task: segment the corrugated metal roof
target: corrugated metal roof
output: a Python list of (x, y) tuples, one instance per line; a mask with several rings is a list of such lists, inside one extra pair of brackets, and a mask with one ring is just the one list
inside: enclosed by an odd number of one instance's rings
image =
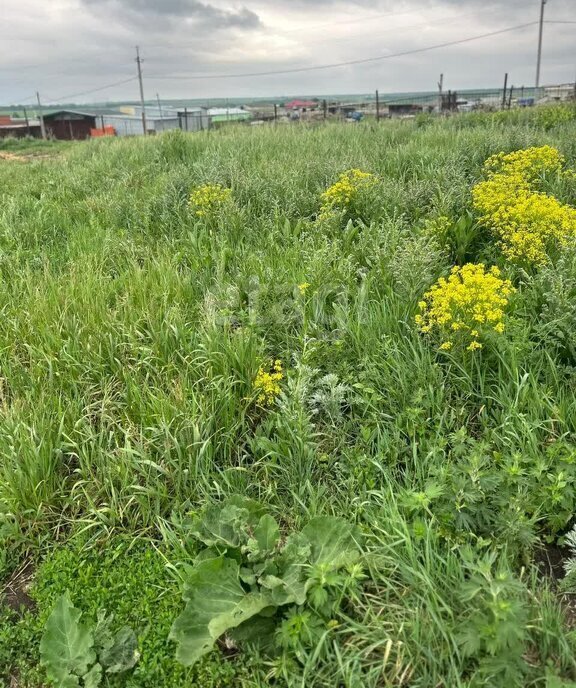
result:
[(55, 115), (62, 114), (70, 114), (77, 115), (85, 117), (96, 117), (97, 115), (96, 113), (77, 110), (73, 109), (61, 108), (62, 109), (49, 110), (45, 110), (41, 112), (43, 117), (51, 117)]

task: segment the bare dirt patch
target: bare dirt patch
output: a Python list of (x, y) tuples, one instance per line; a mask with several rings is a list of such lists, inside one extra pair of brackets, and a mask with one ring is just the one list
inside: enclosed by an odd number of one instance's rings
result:
[(26, 561), (13, 572), (4, 584), (0, 597), (1, 603), (5, 605), (16, 612), (18, 612), (23, 609), (33, 610), (36, 604), (28, 594), (31, 586), (34, 570), (32, 563), (30, 561)]
[(0, 151), (0, 160), (4, 160), (9, 162), (24, 163), (29, 162), (34, 160), (51, 159), (55, 159), (59, 157), (58, 155), (42, 153), (29, 153), (24, 155), (5, 151)]

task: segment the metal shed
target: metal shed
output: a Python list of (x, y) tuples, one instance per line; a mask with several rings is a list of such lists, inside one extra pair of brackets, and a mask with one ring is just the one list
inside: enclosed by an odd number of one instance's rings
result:
[(211, 119), (206, 109), (200, 108), (178, 110), (177, 115), (180, 121), (180, 128), (185, 131), (193, 132), (205, 130), (209, 129), (211, 125)]
[(238, 122), (252, 119), (252, 115), (249, 111), (236, 107), (230, 107), (228, 108), (212, 108), (208, 109), (208, 115), (210, 116), (212, 123)]
[[(152, 134), (177, 129), (193, 132), (209, 128), (210, 121), (206, 113), (192, 112), (163, 111), (162, 116), (153, 111), (149, 113), (147, 109), (147, 131)], [(141, 115), (109, 114), (98, 115), (99, 126), (110, 126), (114, 128), (117, 136), (137, 136), (143, 134)]]
[[(149, 131), (165, 131), (171, 129), (179, 128), (184, 131), (193, 132), (204, 130), (210, 128), (210, 118), (206, 109), (199, 107), (182, 107), (162, 106), (161, 108), (147, 105), (146, 110), (147, 123)], [(141, 117), (142, 109), (138, 106), (134, 106), (130, 108), (130, 115)], [(178, 120), (177, 124), (174, 120)]]
[(47, 135), (60, 140), (80, 140), (89, 138), (91, 129), (96, 127), (96, 114), (72, 110), (59, 110), (43, 114), (44, 123), (46, 128)]

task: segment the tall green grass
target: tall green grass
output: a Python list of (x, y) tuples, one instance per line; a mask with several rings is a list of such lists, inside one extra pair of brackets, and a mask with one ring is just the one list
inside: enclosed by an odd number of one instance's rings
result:
[[(281, 686), (546, 686), (557, 677), (576, 679), (573, 638), (550, 582), (538, 575), (533, 560), (534, 548), (561, 535), (570, 526), (575, 495), (576, 417), (573, 334), (576, 273), (569, 259), (546, 275), (512, 274), (518, 289), (509, 332), (499, 348), (466, 358), (441, 355), (415, 330), (414, 317), (420, 295), (456, 261), (490, 258), (471, 213), (470, 189), (488, 155), (532, 145), (555, 144), (576, 167), (576, 124), (568, 121), (549, 128), (486, 119), (464, 126), (458, 121), (416, 125), (404, 122), (344, 126), (236, 129), (192, 135), (175, 132), (151, 139), (101, 140), (72, 146), (59, 158), (0, 163), (0, 534), (5, 538), (5, 575), (26, 555), (38, 562), (73, 539), (96, 551), (127, 535), (168, 549), (167, 560), (175, 564), (186, 548), (179, 525), (185, 514), (238, 491), (260, 500), (289, 529), (318, 514), (342, 515), (361, 524), (366, 536), (366, 586), (345, 608), (336, 631), (294, 664), (282, 665), (255, 654), (234, 660), (251, 664), (236, 685), (263, 686), (274, 676)], [(363, 218), (344, 227), (314, 224), (321, 192), (351, 166), (373, 172), (382, 181)], [(191, 187), (214, 182), (231, 188), (235, 207), (214, 223), (195, 218), (186, 204)], [(260, 365), (279, 357), (287, 371), (283, 396), (269, 412), (255, 407), (252, 383)], [(421, 230), (425, 219), (443, 216), (460, 223), (469, 236), (456, 252), (429, 242)], [(511, 615), (488, 629), (493, 602), (504, 599)], [(567, 183), (559, 191), (567, 202), (576, 202), (576, 187)], [(336, 392), (324, 376), (335, 375), (342, 389)], [(304, 281), (311, 285), (303, 296), (297, 288)], [(554, 290), (551, 278), (569, 286)]]

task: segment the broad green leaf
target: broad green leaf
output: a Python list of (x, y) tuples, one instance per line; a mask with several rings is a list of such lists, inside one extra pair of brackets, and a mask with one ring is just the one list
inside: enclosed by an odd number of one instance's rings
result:
[(240, 571), (239, 573), (241, 581), (249, 586), (255, 585), (257, 581), (257, 578), (252, 568), (246, 567), (240, 567)]
[(276, 626), (276, 620), (271, 616), (265, 616), (258, 614), (247, 620), (235, 629), (231, 629), (229, 635), (236, 643), (249, 643), (258, 645), (261, 650), (269, 648), (273, 645)]
[(187, 602), (186, 608), (173, 624), (169, 637), (178, 643), (177, 660), (186, 665), (192, 665), (202, 656), (213, 648), (215, 642), (223, 633), (238, 626), (272, 604), (268, 593), (246, 593), (240, 582), (238, 562), (224, 557), (202, 561), (194, 569), (184, 587), (184, 598)]
[(41, 663), (46, 667), (48, 675), (57, 686), (74, 686), (79, 684), (71, 681), (70, 676), (83, 676), (87, 673), (89, 668), (96, 660), (96, 655), (93, 649), (93, 637), (91, 631), (80, 623), (81, 611), (73, 607), (69, 594), (67, 591), (60, 597), (47, 621), (45, 629), (40, 644)]
[(245, 497), (234, 496), (220, 504), (209, 506), (200, 517), (194, 519), (191, 525), (191, 533), (209, 547), (214, 546), (220, 546), (237, 548), (248, 543), (250, 530), (256, 527), (260, 518), (263, 514), (263, 507), (258, 503)]
[(103, 650), (111, 648), (114, 643), (113, 634), (111, 627), (113, 622), (114, 617), (112, 614), (108, 615), (102, 610), (97, 611), (97, 622), (94, 631), (94, 648), (99, 655)]
[(260, 579), (261, 584), (272, 589), (272, 595), (274, 603), (279, 606), (294, 603), (300, 605), (304, 604), (306, 600), (306, 582), (307, 566), (311, 553), (311, 546), (309, 540), (301, 533), (292, 533), (287, 539), (281, 554), (276, 558), (277, 572), (270, 576), (264, 576)]
[(100, 685), (102, 677), (102, 668), (100, 664), (95, 663), (92, 668), (83, 678), (83, 682), (84, 688), (98, 688)]
[(136, 636), (130, 627), (122, 627), (114, 637), (112, 645), (108, 648), (103, 650), (99, 658), (107, 673), (117, 673), (129, 670), (136, 665), (140, 655)]
[(301, 533), (293, 533), (287, 538), (281, 554), (278, 559), (280, 569), (285, 569), (293, 565), (299, 565), (304, 566), (309, 560), (311, 553), (311, 545), (309, 539)]
[(271, 591), (271, 598), (274, 605), (279, 606), (290, 604), (303, 605), (306, 600), (307, 584), (303, 577), (303, 567), (295, 564), (290, 566), (283, 572), (282, 576), (266, 575), (259, 579), (260, 584), (265, 588)]
[(278, 589), (274, 593), (274, 600), (276, 604), (281, 605), (289, 604), (293, 602), (298, 605), (302, 605), (306, 602), (307, 582), (302, 578), (303, 568), (300, 564), (293, 564), (282, 574), (283, 588), (286, 597), (281, 596)]
[(303, 528), (302, 533), (310, 543), (311, 551), (309, 560), (311, 564), (321, 564), (336, 569), (354, 562), (359, 558), (359, 536), (355, 527), (341, 517), (315, 517)]
[(258, 577), (269, 575), (276, 575), (278, 572), (277, 558), (269, 558), (251, 564), (251, 569), (254, 575)]
[(279, 527), (274, 518), (269, 515), (263, 515), (260, 519), (254, 531), (254, 538), (258, 545), (259, 550), (263, 552), (272, 552), (275, 548), (278, 542), (280, 536)]

